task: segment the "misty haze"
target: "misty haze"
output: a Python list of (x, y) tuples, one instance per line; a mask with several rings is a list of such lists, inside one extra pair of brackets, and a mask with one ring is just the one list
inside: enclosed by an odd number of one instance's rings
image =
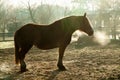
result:
[[(55, 80), (119, 80), (120, 78), (120, 0), (0, 0), (0, 80)], [(23, 26), (30, 23), (32, 24), (43, 25), (50, 25), (64, 18), (71, 16), (84, 16), (85, 13), (87, 13), (86, 17), (88, 18), (89, 22), (92, 27), (94, 31), (94, 33), (92, 36), (88, 36), (85, 32), (81, 30), (81, 31), (78, 30), (73, 33), (71, 38), (71, 42), (70, 43), (66, 49), (64, 55), (63, 62), (66, 67), (67, 71), (61, 71), (57, 70), (57, 63), (59, 54), (58, 53), (59, 48), (56, 48), (48, 50), (43, 50), (39, 49), (34, 46), (31, 49), (27, 54), (25, 59), (27, 66), (28, 71), (27, 71), (23, 73), (18, 73), (20, 69), (20, 66), (15, 64), (15, 53), (14, 38), (15, 32), (21, 28)], [(65, 25), (67, 26), (68, 24), (66, 21)], [(71, 20), (71, 23), (76, 21)], [(57, 27), (60, 25), (56, 26)], [(57, 30), (56, 33), (57, 35)], [(19, 51), (21, 50), (20, 48)]]

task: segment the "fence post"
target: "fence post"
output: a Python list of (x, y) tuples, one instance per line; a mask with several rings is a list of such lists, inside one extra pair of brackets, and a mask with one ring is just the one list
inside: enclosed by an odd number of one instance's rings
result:
[(3, 24), (3, 30), (2, 37), (2, 41), (5, 41), (5, 36), (6, 32), (5, 34), (6, 25), (4, 24)]

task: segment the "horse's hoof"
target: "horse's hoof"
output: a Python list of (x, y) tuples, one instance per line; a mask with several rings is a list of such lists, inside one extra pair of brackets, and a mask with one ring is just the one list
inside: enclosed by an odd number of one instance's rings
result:
[(65, 71), (67, 69), (63, 66), (58, 66), (59, 70), (61, 71)]
[(27, 69), (22, 69), (21, 68), (20, 73), (23, 73), (29, 70)]

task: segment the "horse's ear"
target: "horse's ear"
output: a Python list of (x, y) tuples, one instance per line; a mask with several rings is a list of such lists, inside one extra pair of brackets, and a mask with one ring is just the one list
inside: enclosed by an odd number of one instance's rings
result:
[(84, 13), (84, 17), (86, 17), (86, 13)]

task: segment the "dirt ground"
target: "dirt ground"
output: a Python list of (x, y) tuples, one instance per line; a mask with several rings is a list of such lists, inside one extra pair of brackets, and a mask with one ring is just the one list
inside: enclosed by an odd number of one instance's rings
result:
[(57, 70), (57, 65), (56, 67), (58, 56), (58, 49), (46, 50), (41, 50), (33, 47), (26, 56), (26, 58), (25, 60), (27, 64), (27, 67), (29, 71), (26, 72), (21, 74), (17, 72), (19, 72), (19, 65), (15, 65), (14, 60), (14, 50), (13, 48), (9, 49), (0, 49), (0, 80), (120, 80), (120, 42), (116, 42), (118, 43), (112, 43), (108, 45), (103, 47), (98, 45), (89, 45), (83, 46), (77, 45), (74, 43), (68, 46), (68, 47), (65, 52), (64, 59), (64, 65), (66, 66), (67, 70), (65, 71), (61, 71)]

